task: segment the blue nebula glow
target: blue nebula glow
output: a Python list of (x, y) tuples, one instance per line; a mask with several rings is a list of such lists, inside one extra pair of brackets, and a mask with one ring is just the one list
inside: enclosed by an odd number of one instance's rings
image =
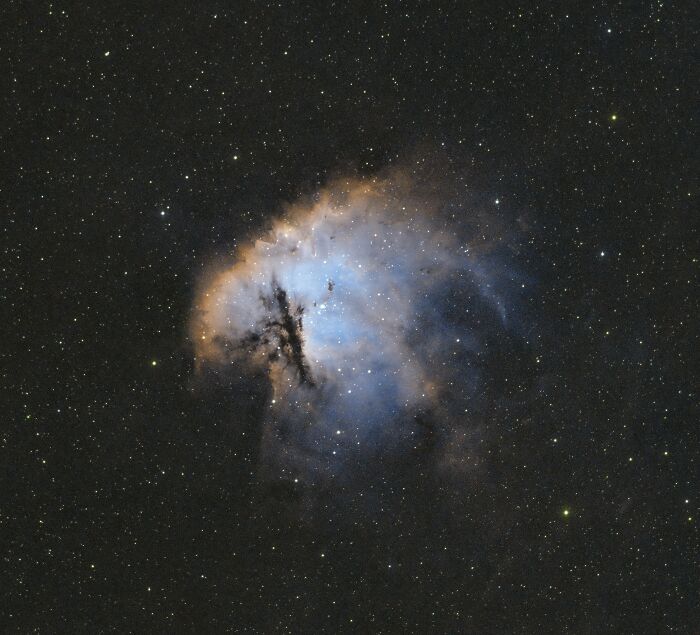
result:
[[(193, 334), (200, 360), (264, 369), (273, 389), (267, 417), (266, 443), (277, 447), (278, 461), (291, 471), (299, 470), (299, 463), (316, 466), (339, 461), (364, 449), (412, 444), (420, 429), (421, 415), (445, 419), (456, 416), (477, 393), (481, 375), (477, 364), (470, 362), (479, 355), (484, 331), (503, 330), (510, 318), (499, 287), (505, 273), (474, 254), (467, 237), (445, 223), (428, 204), (417, 203), (385, 185), (359, 184), (329, 191), (312, 206), (295, 208), (275, 224), (267, 235), (239, 253), (235, 263), (211, 279), (200, 299)], [(278, 299), (279, 290), (284, 291), (284, 303)]]

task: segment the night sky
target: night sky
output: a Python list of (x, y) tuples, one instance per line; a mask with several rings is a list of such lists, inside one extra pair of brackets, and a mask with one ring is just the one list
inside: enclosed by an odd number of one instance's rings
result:
[(484, 633), (700, 633), (700, 443), (698, 401), (698, 13), (691, 3), (406, 2), (228, 3), (7, 3), (3, 4), (0, 41), (3, 74), (0, 162), (3, 310), (0, 523), (2, 566), (0, 627), (6, 633)]

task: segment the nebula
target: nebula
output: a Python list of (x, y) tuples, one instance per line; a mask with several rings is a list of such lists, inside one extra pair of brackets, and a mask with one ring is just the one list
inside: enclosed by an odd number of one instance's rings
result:
[(469, 234), (469, 210), (435, 196), (419, 194), (410, 179), (394, 176), (384, 179), (337, 181), (315, 196), (313, 201), (289, 207), (257, 240), (237, 251), (234, 261), (207, 278), (197, 299), (191, 332), (198, 364), (248, 373), (270, 383), (270, 400), (264, 406), (261, 459), (278, 474), (311, 480), (356, 468), (371, 457), (383, 457), (420, 446), (434, 448), (444, 465), (458, 466), (469, 461), (468, 442), (483, 419), (485, 399), (493, 390), (487, 374), (494, 371), (487, 347), (496, 348), (515, 323), (506, 301), (513, 283), (513, 274), (496, 259), (498, 240)]

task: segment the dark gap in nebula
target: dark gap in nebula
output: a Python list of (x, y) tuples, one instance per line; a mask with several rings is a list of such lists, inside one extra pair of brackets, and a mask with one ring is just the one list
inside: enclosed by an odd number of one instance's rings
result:
[(268, 319), (259, 324), (258, 329), (248, 332), (241, 340), (238, 346), (232, 343), (229, 338), (218, 336), (214, 337), (219, 344), (226, 349), (236, 348), (246, 350), (249, 354), (259, 347), (269, 348), (267, 358), (269, 362), (278, 361), (282, 355), (288, 364), (296, 369), (299, 380), (299, 385), (316, 386), (304, 352), (303, 327), (304, 306), (293, 308), (286, 291), (275, 281), (273, 285), (273, 291), (271, 296), (260, 294), (260, 300), (264, 309), (271, 313), (279, 313), (278, 317)]
[(296, 367), (299, 377), (300, 383), (312, 386), (316, 385), (313, 380), (304, 355), (302, 331), (303, 327), (302, 319), (303, 307), (299, 307), (292, 313), (287, 293), (282, 287), (275, 286), (275, 296), (282, 320), (278, 325), (280, 329), (280, 347), (285, 353), (289, 361)]

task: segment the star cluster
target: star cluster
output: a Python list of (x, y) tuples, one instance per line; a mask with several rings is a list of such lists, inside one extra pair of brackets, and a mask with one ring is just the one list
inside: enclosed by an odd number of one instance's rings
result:
[(487, 393), (482, 376), (487, 366), (488, 339), (500, 335), (508, 342), (508, 331), (520, 322), (518, 314), (505, 308), (506, 296), (515, 301), (516, 276), (510, 273), (505, 258), (488, 261), (497, 246), (486, 244), (484, 237), (467, 236), (462, 226), (444, 217), (446, 208), (465, 216), (478, 213), (431, 192), (432, 200), (415, 194), (416, 185), (396, 171), (392, 177), (363, 182), (338, 182), (318, 194), (310, 204), (291, 207), (283, 220), (276, 220), (267, 234), (236, 253), (236, 263), (207, 277), (195, 309), (191, 333), (200, 366), (214, 361), (221, 372), (238, 373), (243, 368), (264, 373), (271, 386), (264, 453), (275, 452), (282, 463), (269, 477), (277, 478), (303, 471), (305, 482), (320, 479), (332, 453), (329, 469), (335, 476), (342, 457), (350, 456), (357, 471), (368, 452), (374, 460), (380, 449), (410, 448), (428, 434), (440, 448), (450, 434), (474, 435), (480, 423), (476, 414)]

